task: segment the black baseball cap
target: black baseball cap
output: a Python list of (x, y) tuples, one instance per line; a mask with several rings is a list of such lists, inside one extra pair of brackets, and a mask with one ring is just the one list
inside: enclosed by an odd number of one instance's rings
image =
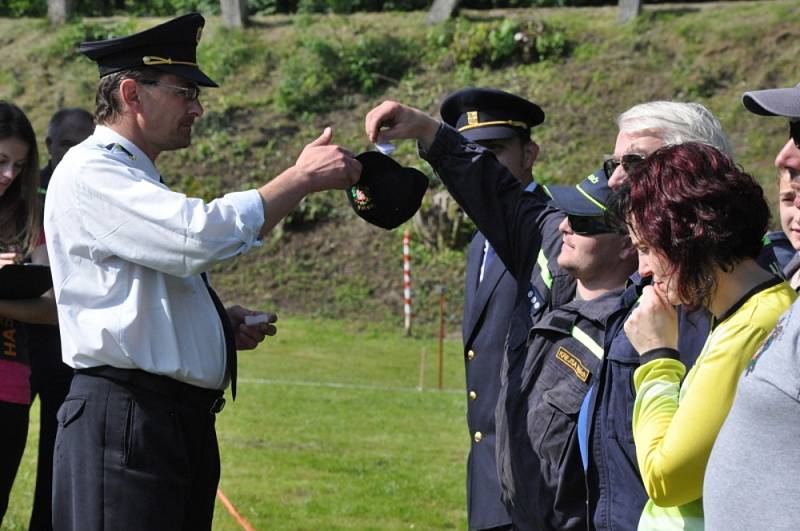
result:
[(358, 182), (345, 190), (348, 200), (356, 214), (370, 223), (388, 230), (395, 228), (411, 218), (419, 208), (428, 185), (428, 179), (423, 173), (416, 169), (402, 166), (390, 157), (374, 151), (368, 151), (355, 156), (362, 166), (361, 176)]
[(602, 167), (587, 176), (583, 181), (573, 186), (553, 185), (544, 185), (545, 191), (551, 196), (553, 205), (568, 214), (589, 217), (601, 217), (605, 215), (611, 190), (608, 185), (608, 180)]
[(529, 137), (532, 128), (542, 123), (546, 116), (538, 105), (521, 97), (494, 88), (466, 88), (451, 94), (443, 101), (440, 112), (444, 122), (458, 130), (464, 137), (473, 142), (479, 141), (511, 138), (516, 136)]
[(742, 97), (742, 101), (745, 107), (752, 113), (764, 116), (781, 116), (791, 118), (800, 118), (800, 83), (797, 86), (789, 88), (779, 88), (745, 92)]
[(219, 86), (199, 69), (196, 57), (196, 47), (200, 40), (205, 20), (199, 13), (190, 13), (170, 20), (166, 22), (133, 35), (98, 41), (82, 42), (79, 47), (80, 52), (98, 64), (100, 77), (128, 69), (142, 67), (151, 67), (162, 72), (179, 76), (194, 81), (200, 86), (215, 87)]

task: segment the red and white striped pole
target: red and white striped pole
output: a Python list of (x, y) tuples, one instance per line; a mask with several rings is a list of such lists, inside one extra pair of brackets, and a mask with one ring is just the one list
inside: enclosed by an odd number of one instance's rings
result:
[(406, 229), (403, 235), (403, 281), (404, 309), (405, 323), (404, 327), (406, 336), (411, 336), (411, 319), (412, 315), (411, 306), (412, 301), (411, 296), (410, 258), (410, 231)]

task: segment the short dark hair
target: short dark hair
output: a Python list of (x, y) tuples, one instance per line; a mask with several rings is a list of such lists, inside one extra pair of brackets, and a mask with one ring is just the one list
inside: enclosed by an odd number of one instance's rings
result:
[(52, 115), (48, 124), (48, 136), (53, 136), (54, 132), (60, 130), (64, 123), (69, 119), (82, 120), (87, 124), (94, 124), (94, 118), (91, 113), (81, 108), (74, 107), (72, 108), (61, 108)]
[(715, 148), (701, 143), (690, 142), (661, 148), (653, 153), (631, 172), (627, 181), (615, 194), (611, 204), (612, 214), (618, 223), (622, 220), (633, 223), (637, 237), (655, 251), (667, 257), (675, 269), (679, 297), (691, 308), (708, 304), (714, 289), (714, 269), (718, 268), (726, 272), (746, 258), (757, 258), (763, 246), (763, 240), (770, 218), (770, 211), (761, 186), (728, 157)]
[(154, 81), (158, 80), (160, 76), (160, 72), (152, 68), (143, 67), (134, 69), (125, 70), (109, 74), (101, 78), (97, 89), (96, 96), (95, 119), (97, 123), (102, 125), (114, 123), (119, 119), (122, 110), (117, 93), (120, 83), (125, 79), (133, 79), (137, 81)]

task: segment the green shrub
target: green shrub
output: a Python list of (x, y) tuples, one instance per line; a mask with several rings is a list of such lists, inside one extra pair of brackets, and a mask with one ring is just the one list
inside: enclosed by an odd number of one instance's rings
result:
[(47, 15), (47, 4), (46, 0), (5, 0), (0, 3), (0, 16), (17, 17), (27, 16), (30, 17), (39, 17)]
[(332, 219), (343, 199), (343, 192), (339, 191), (332, 191), (330, 192), (312, 194), (306, 197), (299, 203), (297, 207), (284, 218), (283, 227), (286, 230), (300, 230), (307, 229), (314, 224)]
[(248, 4), (247, 7), (250, 14), (256, 14), (267, 15), (279, 13), (292, 13), (297, 11), (298, 0), (248, 0)]
[(80, 16), (108, 16), (114, 14), (120, 14), (142, 16), (174, 16), (179, 14), (197, 11), (207, 14), (220, 14), (220, 2), (216, 0), (116, 0), (112, 1), (82, 0), (76, 0), (73, 11)]
[(425, 9), (429, 6), (428, 0), (299, 0), (296, 4), (296, 10), (300, 13), (332, 13), (343, 14), (359, 12), (400, 11), (407, 11)]
[(78, 46), (81, 42), (88, 41), (103, 40), (128, 35), (136, 31), (134, 18), (115, 22), (100, 22), (80, 20), (73, 21), (58, 28), (54, 42), (42, 51), (46, 59), (57, 61), (66, 61), (79, 57)]
[(301, 39), (293, 54), (283, 63), (276, 103), (280, 111), (296, 113), (317, 113), (346, 105), (345, 95), (355, 93), (368, 96), (374, 94), (387, 85), (398, 82), (419, 57), (419, 48), (410, 42), (393, 36), (381, 35), (377, 36), (360, 36), (352, 42), (335, 41), (309, 36)]
[(260, 55), (268, 59), (269, 55), (261, 41), (245, 30), (220, 27), (213, 34), (211, 38), (204, 39), (198, 49), (198, 61), (214, 80), (220, 81), (237, 73), (240, 68), (251, 63)]
[(479, 68), (483, 67), (496, 68), (516, 63), (532, 63), (564, 57), (568, 52), (568, 44), (562, 31), (538, 21), (519, 23), (506, 18), (501, 21), (475, 22), (459, 18), (429, 32), (427, 38), (430, 60), (438, 61), (444, 66), (465, 65), (471, 68)]

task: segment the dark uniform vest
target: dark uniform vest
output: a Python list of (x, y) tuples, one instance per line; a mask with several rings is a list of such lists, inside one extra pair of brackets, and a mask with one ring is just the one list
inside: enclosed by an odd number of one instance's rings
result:
[[(550, 310), (532, 326), (525, 362), (516, 368), (519, 373), (519, 388), (508, 387), (505, 406), (508, 431), (498, 433), (498, 444), (503, 444), (508, 450), (501, 462), (501, 481), (515, 525), (520, 529), (547, 529), (560, 530), (585, 529), (587, 525), (585, 501), (585, 481), (576, 434), (576, 424), (581, 405), (590, 387), (594, 384), (601, 367), (606, 318), (616, 306), (621, 289), (589, 301), (574, 300)], [(517, 377), (509, 372), (509, 379)]]

